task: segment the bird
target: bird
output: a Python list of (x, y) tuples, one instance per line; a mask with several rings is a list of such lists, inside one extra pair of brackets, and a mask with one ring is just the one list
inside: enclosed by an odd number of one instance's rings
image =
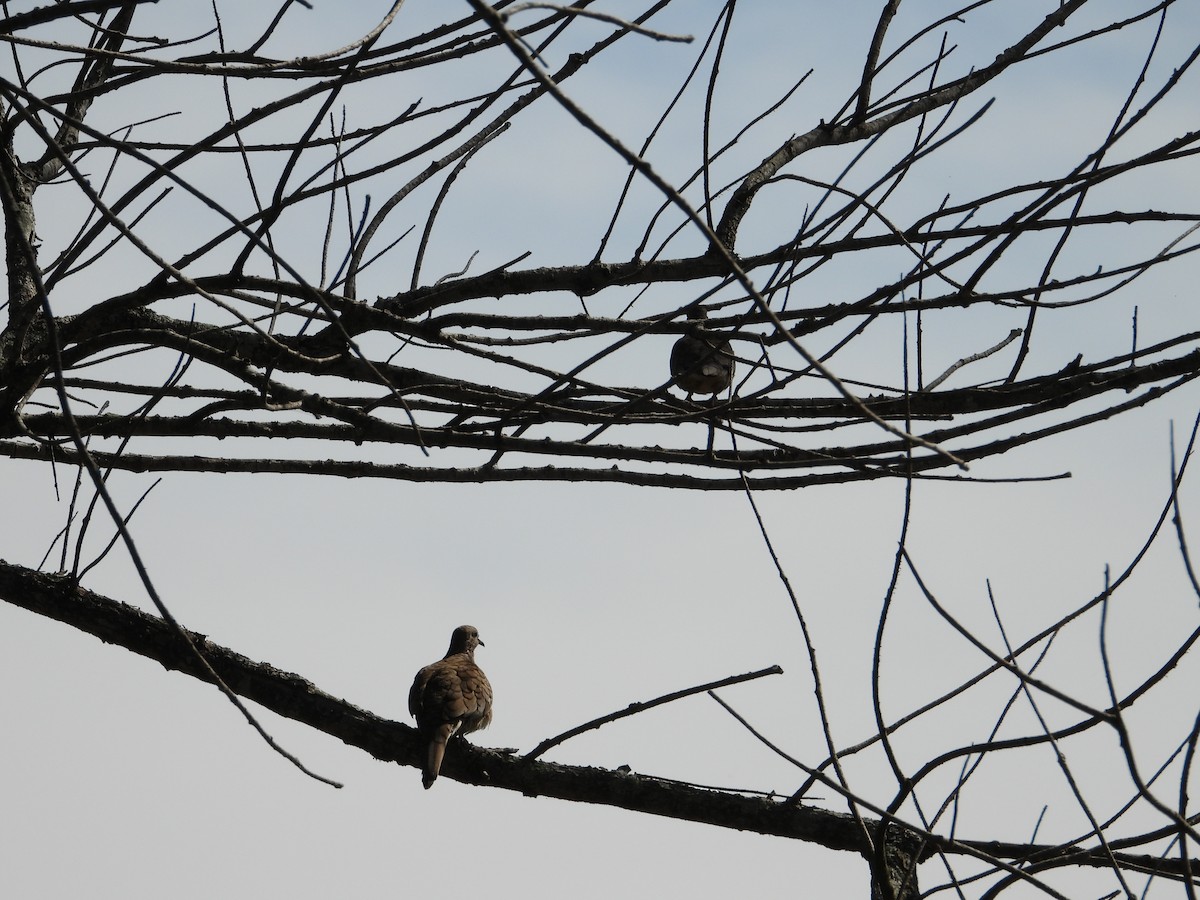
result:
[(675, 342), (670, 357), (670, 369), (675, 382), (686, 392), (689, 401), (693, 394), (716, 394), (728, 388), (732, 381), (736, 365), (729, 341), (705, 331), (703, 327), (707, 312), (701, 308), (693, 312), (689, 318), (687, 333)]
[(426, 666), (417, 673), (409, 694), (409, 710), (416, 721), (418, 730), (426, 749), (422, 770), (422, 782), (425, 789), (429, 789), (438, 776), (448, 740), (456, 734), (462, 736), (488, 727), (492, 719), (493, 689), (487, 677), (474, 661), (475, 647), (484, 645), (476, 628), (468, 624), (454, 628), (448, 649), (443, 659)]

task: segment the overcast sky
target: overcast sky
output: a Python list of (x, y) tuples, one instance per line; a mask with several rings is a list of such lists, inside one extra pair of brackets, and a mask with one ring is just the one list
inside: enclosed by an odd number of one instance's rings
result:
[[(496, 689), (495, 721), (475, 742), (522, 750), (589, 718), (690, 685), (779, 663), (786, 674), (725, 690), (723, 696), (792, 755), (813, 765), (825, 757), (809, 667), (790, 601), (775, 575), (745, 496), (593, 485), (433, 485), (273, 476), (168, 475), (133, 517), (132, 530), (160, 594), (184, 625), (382, 716), (407, 722), (406, 693), (417, 668), (441, 656), (454, 625), (475, 624), (487, 645), (476, 656)], [(346, 785), (340, 792), (305, 777), (269, 750), (216, 690), (44, 618), (0, 604), (0, 894), (15, 898), (424, 896), (575, 897), (867, 896), (867, 867), (853, 854), (622, 811), (472, 788), (444, 779), (424, 792), (418, 770), (386, 764), (257, 708), (269, 732), (311, 768)], [(1141, 546), (1169, 496), (1169, 422), (1180, 447), (1200, 406), (1200, 391), (1189, 385), (1144, 409), (992, 459), (972, 472), (985, 477), (1072, 475), (1069, 479), (1024, 484), (916, 483), (909, 550), (940, 599), (999, 648), (987, 585), (1016, 641), (1102, 590), (1106, 565), (1121, 571)], [(835, 739), (849, 745), (875, 732), (869, 696), (871, 647), (901, 523), (905, 486), (900, 481), (807, 489), (756, 498), (815, 638)], [(572, 218), (573, 204), (603, 209), (621, 169), (609, 150), (547, 107), (535, 135), (499, 143), (466, 171), (426, 262), (431, 280), (479, 249), (478, 272), (532, 248), (531, 266), (589, 260), (600, 232)], [(965, 197), (1040, 171), (1056, 174), (1088, 150), (1112, 122), (1153, 35), (1145, 24), (1101, 43), (1031, 65), (987, 93), (998, 101), (981, 127), (907, 185), (897, 209), (933, 207), (944, 193)], [(734, 57), (718, 120), (740, 123), (777, 93), (762, 86), (814, 68), (812, 83), (741, 151), (744, 167), (837, 111), (856, 82), (878, 4), (745, 4), (731, 38)], [(547, 759), (788, 794), (804, 779), (702, 695), (625, 720), (555, 748)], [(1197, 329), (1195, 262), (1187, 258), (1095, 308), (1048, 318), (1036, 349), (1039, 369), (1121, 353), (1135, 304), (1144, 343)], [(1087, 830), (1046, 747), (1032, 761), (997, 759), (964, 804), (958, 833), (971, 838), (1028, 839), (1044, 807), (1046, 840)], [(1118, 682), (1130, 686), (1175, 638), (1195, 627), (1197, 605), (1171, 535), (1165, 534), (1112, 606)], [(902, 584), (885, 662), (884, 709), (897, 717), (982, 668), (987, 661), (933, 616), (909, 579)], [(635, 147), (689, 67), (699, 47), (627, 40), (610, 61), (566, 89)], [(0, 558), (36, 567), (65, 519), (49, 469), (41, 464), (0, 460)], [(959, 706), (896, 738), (908, 766), (988, 733), (997, 705)], [(1095, 703), (1105, 703), (1095, 619), (1064, 637), (1047, 663), (1048, 678)], [(952, 29), (958, 66), (986, 65), (1004, 42), (999, 12), (1032, 23), (1056, 3), (1010, 2)], [(929, 324), (930, 359), (954, 360), (992, 345), (1024, 316), (1012, 320), (945, 316)], [(1113, 739), (1080, 749), (1079, 769), (1105, 810), (1132, 791)], [(1138, 184), (1129, 205), (1196, 210), (1200, 183), (1195, 164)], [(1186, 731), (1168, 699), (1137, 720), (1146, 765), (1153, 770)], [(882, 327), (845, 365), (900, 383), (899, 322)], [(329, 48), (370, 23), (342, 21), (320, 0), (289, 19), (298, 37)], [(115, 551), (87, 579), (91, 589), (146, 608), (149, 603), (125, 555)], [(847, 769), (858, 792), (886, 802), (896, 787), (882, 756), (863, 753)], [(817, 274), (807, 295), (846, 300), (897, 271)], [(1161, 67), (1177, 65), (1200, 31), (1194, 2), (1170, 20)], [(410, 0), (393, 25), (394, 40), (468, 4)], [(669, 339), (647, 343), (623, 380), (652, 386), (664, 381)], [(657, 27), (703, 35), (720, 5), (689, 0)], [(1178, 134), (1195, 126), (1194, 77), (1150, 132)], [(143, 32), (166, 31), (176, 7), (202, 23), (206, 3), (148, 6)], [(698, 156), (693, 119), (686, 118), (655, 153)], [(115, 472), (111, 486), (127, 509), (155, 478)], [(407, 287), (408, 271), (374, 271), (367, 298)], [(1128, 252), (1126, 233), (1114, 228), (1109, 250), (1089, 244), (1090, 268)], [(812, 161), (819, 178), (843, 166), (853, 148)], [(747, 224), (748, 242), (786, 225), (765, 215)], [(1102, 875), (1070, 881), (1081, 897), (1109, 889)], [(1186, 485), (1181, 499), (1200, 533), (1200, 494)], [(943, 4), (911, 2), (902, 14), (923, 22)], [(1195, 685), (1197, 665), (1186, 661), (1167, 688)], [(425, 97), (424, 71), (395, 103)], [(40, 208), (45, 240), (54, 240), (53, 209)], [(642, 234), (636, 224), (619, 242), (625, 253)], [(1013, 730), (1029, 729), (1029, 709), (1018, 710)], [(87, 303), (87, 284), (67, 295)], [(1008, 683), (980, 697), (1005, 697)]]

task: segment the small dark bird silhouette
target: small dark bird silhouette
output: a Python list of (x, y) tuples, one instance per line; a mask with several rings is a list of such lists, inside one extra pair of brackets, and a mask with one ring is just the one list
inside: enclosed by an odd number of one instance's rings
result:
[(438, 776), (448, 740), (455, 734), (461, 736), (486, 728), (491, 723), (493, 691), (487, 677), (474, 661), (475, 647), (484, 645), (475, 626), (464, 625), (454, 629), (448, 651), (443, 659), (423, 668), (417, 673), (409, 694), (409, 710), (426, 745), (426, 754), (423, 765), (423, 785), (428, 790)]
[(706, 318), (706, 310), (697, 309), (689, 320), (688, 332), (673, 345), (670, 360), (671, 373), (677, 383), (687, 394), (689, 401), (693, 394), (716, 394), (728, 388), (732, 381), (736, 365), (729, 341), (703, 329), (703, 324)]

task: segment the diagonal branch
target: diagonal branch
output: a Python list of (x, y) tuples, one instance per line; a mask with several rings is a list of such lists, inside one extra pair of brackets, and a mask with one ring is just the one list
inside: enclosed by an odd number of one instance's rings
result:
[[(571, 801), (592, 803), (716, 826), (811, 842), (832, 849), (863, 853), (862, 832), (850, 816), (774, 798), (697, 787), (685, 783), (622, 771), (544, 763), (455, 741), (449, 749), (442, 775), (461, 782)], [(200, 647), (218, 675), (240, 696), (364, 751), (381, 760), (420, 768), (423, 751), (416, 729), (379, 716), (325, 693), (303, 677), (250, 659), (193, 631), (188, 637)], [(156, 616), (76, 585), (69, 577), (48, 574), (0, 561), (0, 600), (66, 624), (203, 681), (212, 680), (166, 622)], [(925, 858), (937, 850), (998, 862), (1002, 859), (1035, 861), (1043, 867), (1072, 865), (1099, 868), (1111, 866), (1112, 858), (1097, 849), (992, 841), (960, 841), (929, 834)], [(1116, 861), (1126, 869), (1179, 879), (1188, 871), (1180, 860), (1116, 852)], [(871, 829), (878, 829), (879, 819), (866, 819)]]
[(551, 748), (585, 732), (599, 728), (603, 725), (679, 699), (715, 689), (756, 679), (767, 675), (782, 674), (783, 670), (777, 664), (767, 668), (669, 693), (649, 701), (630, 703), (627, 708), (591, 720), (568, 730), (554, 737), (545, 740), (523, 757), (528, 760), (535, 759)]
[(738, 228), (759, 189), (785, 165), (803, 153), (818, 147), (856, 142), (887, 131), (896, 125), (958, 100), (981, 87), (1021, 60), (1032, 48), (1085, 4), (1087, 0), (1071, 0), (1062, 4), (1019, 41), (998, 55), (991, 64), (915, 99), (905, 102), (897, 109), (862, 124), (840, 126), (823, 123), (806, 133), (790, 139), (749, 173), (733, 194), (715, 231), (722, 244), (730, 249), (736, 247)]

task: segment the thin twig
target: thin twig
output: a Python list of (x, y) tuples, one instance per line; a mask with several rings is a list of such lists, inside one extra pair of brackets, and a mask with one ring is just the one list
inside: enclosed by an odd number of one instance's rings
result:
[(504, 22), (518, 13), (531, 9), (546, 9), (565, 15), (589, 18), (615, 25), (619, 27), (659, 41), (690, 43), (695, 39), (690, 35), (674, 35), (653, 30), (613, 15), (574, 6), (569, 7), (556, 4), (540, 2), (523, 2), (509, 8), (500, 14)]
[(992, 347), (980, 352), (963, 358), (954, 363), (941, 374), (925, 385), (924, 390), (933, 390), (959, 369), (969, 364), (986, 358), (998, 352), (1022, 334), (1022, 329), (1012, 329), (1006, 337)]
[[(57, 323), (36, 262), (36, 257), (28, 241), (18, 241), (19, 251), (25, 255), (29, 274), (32, 280), (45, 324), (53, 374), (53, 383), (64, 418), (70, 426), (70, 435), (80, 461), (86, 467), (95, 489), (101, 498), (147, 593), (162, 617), (188, 648), (222, 692), (270, 747), (310, 777), (337, 788), (342, 784), (315, 773), (277, 743), (240, 699), (220, 677), (164, 603), (153, 583), (131, 534), (105, 484), (105, 480), (74, 421), (72, 406), (63, 381), (64, 373)], [(18, 213), (16, 195), (5, 167), (0, 165), (0, 195), (6, 218), (16, 217)]]
[(782, 674), (783, 670), (780, 666), (774, 665), (767, 668), (666, 694), (652, 700), (632, 703), (626, 708), (586, 722), (554, 737), (545, 740), (522, 758), (530, 760), (535, 759), (553, 747), (588, 731), (594, 730), (604, 725), (658, 706), (699, 693), (772, 675)]

